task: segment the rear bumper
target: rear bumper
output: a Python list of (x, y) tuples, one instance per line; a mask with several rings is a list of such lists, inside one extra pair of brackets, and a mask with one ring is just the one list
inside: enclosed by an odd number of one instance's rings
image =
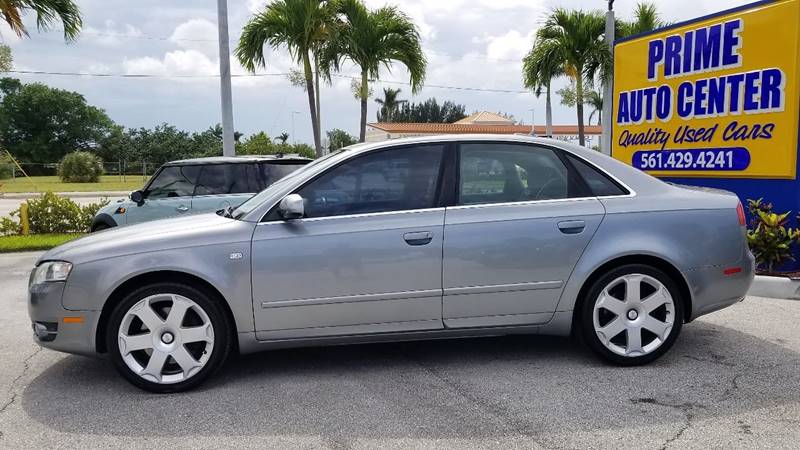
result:
[[(738, 263), (721, 266), (712, 266), (699, 268), (687, 271), (685, 275), (692, 293), (692, 308), (690, 320), (732, 305), (744, 299), (754, 279), (755, 273), (755, 261), (751, 252), (747, 249), (742, 259)], [(726, 269), (740, 270), (738, 272), (726, 274)]]
[(31, 320), (34, 341), (43, 347), (63, 352), (93, 356), (97, 355), (95, 343), (96, 326), (98, 322), (100, 311), (71, 311), (63, 308), (62, 299), (65, 283), (61, 282), (54, 282), (31, 286), (29, 290), (28, 312)]

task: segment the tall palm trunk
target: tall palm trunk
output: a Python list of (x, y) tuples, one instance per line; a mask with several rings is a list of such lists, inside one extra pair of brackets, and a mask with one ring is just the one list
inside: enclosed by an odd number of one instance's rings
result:
[(321, 90), (319, 75), (319, 63), (318, 56), (315, 52), (314, 57), (315, 98), (316, 103), (317, 121), (316, 126), (321, 138), (321, 104), (320, 100)]
[(584, 125), (583, 83), (583, 75), (582, 68), (576, 68), (576, 97), (577, 115), (578, 123), (579, 145), (585, 146)]
[(366, 132), (367, 110), (367, 99), (369, 94), (368, 81), (368, 75), (366, 70), (362, 70), (361, 79), (360, 105), (361, 109), (360, 122), (360, 129), (359, 142), (365, 142)]
[(310, 59), (308, 53), (303, 54), (303, 62), (306, 85), (306, 89), (308, 96), (314, 139), (316, 156), (321, 158), (322, 152), (320, 134), (315, 97), (314, 81)]
[(552, 137), (552, 112), (551, 95), (550, 82), (548, 81), (546, 88), (546, 128), (545, 132), (547, 138)]

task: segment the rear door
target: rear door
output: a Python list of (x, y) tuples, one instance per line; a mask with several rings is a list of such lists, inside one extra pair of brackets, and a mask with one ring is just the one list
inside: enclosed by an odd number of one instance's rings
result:
[(446, 211), (443, 269), (443, 319), (447, 328), (536, 324), (549, 321), (570, 273), (605, 215), (603, 205), (590, 194), (586, 185), (560, 151), (528, 144), (477, 142), (460, 144), (459, 153), (459, 170), (456, 205)]
[(444, 208), (438, 206), (439, 179), (444, 155), (443, 146), (436, 144), (380, 150), (357, 156), (327, 171), (298, 190), (305, 202), (306, 217), (286, 222), (273, 213), (255, 228), (252, 244), (252, 287), (257, 337), (262, 340), (441, 329), (441, 280)]
[(212, 212), (229, 207), (235, 207), (242, 203), (261, 190), (261, 176), (258, 165), (254, 163), (225, 163), (221, 164), (209, 164), (202, 166), (192, 200), (192, 208), (194, 213)]

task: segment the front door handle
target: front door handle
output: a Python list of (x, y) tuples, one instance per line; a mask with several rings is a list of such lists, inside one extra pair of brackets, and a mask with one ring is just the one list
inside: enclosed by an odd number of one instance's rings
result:
[(433, 235), (430, 231), (424, 231), (422, 232), (412, 232), (404, 233), (403, 237), (407, 244), (414, 246), (426, 245), (432, 241)]
[(565, 234), (578, 234), (582, 232), (585, 228), (585, 221), (581, 220), (571, 220), (567, 221), (558, 222), (558, 227), (561, 232)]
[(185, 205), (180, 205), (175, 209), (179, 212), (185, 212), (189, 210), (189, 207)]

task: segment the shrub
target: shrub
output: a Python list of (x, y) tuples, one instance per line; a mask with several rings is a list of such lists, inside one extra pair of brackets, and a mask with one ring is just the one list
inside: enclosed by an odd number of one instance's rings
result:
[(7, 155), (0, 154), (0, 180), (12, 178), (14, 167), (13, 163)]
[[(68, 198), (59, 196), (49, 191), (39, 197), (27, 200), (28, 214), (28, 220), (31, 234), (62, 233), (69, 233), (88, 232), (92, 221), (98, 210), (110, 202), (105, 199), (99, 203), (80, 206)], [(14, 217), (19, 217), (19, 208), (8, 217), (0, 219), (0, 234), (18, 234), (22, 228), (20, 223), (15, 221)]]
[(789, 212), (781, 214), (773, 212), (773, 205), (759, 200), (748, 200), (748, 208), (751, 215), (751, 227), (747, 232), (747, 241), (756, 259), (757, 266), (764, 268), (768, 272), (773, 272), (774, 268), (787, 261), (794, 261), (792, 244), (800, 237), (800, 231), (787, 227)]
[(64, 156), (59, 166), (58, 174), (63, 182), (86, 183), (95, 183), (100, 181), (100, 177), (104, 172), (101, 159), (92, 153), (84, 151), (77, 151)]

